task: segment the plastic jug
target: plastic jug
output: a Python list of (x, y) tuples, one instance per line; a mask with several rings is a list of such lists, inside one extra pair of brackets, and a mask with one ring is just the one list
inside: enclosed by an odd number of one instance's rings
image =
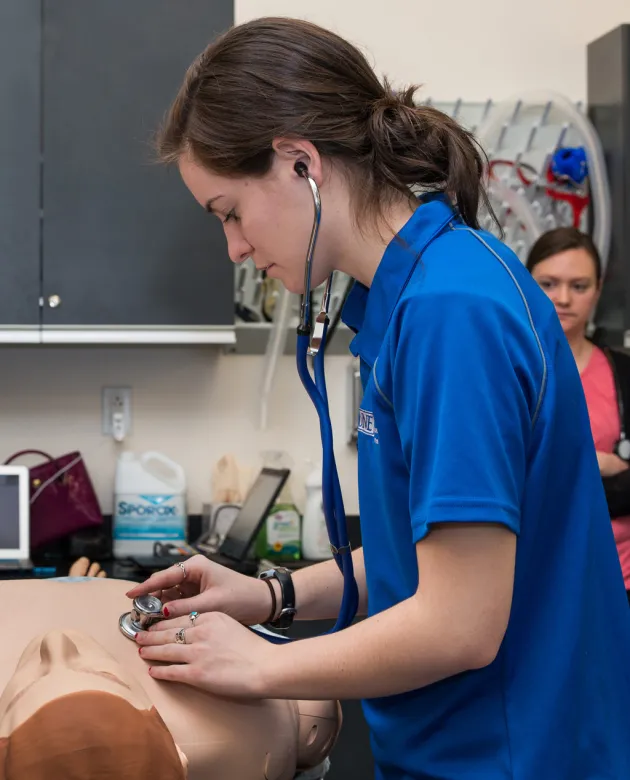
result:
[(302, 524), (302, 554), (304, 559), (311, 560), (323, 560), (331, 558), (332, 554), (323, 508), (321, 467), (312, 472), (308, 477), (305, 483), (306, 493), (305, 509)]
[(113, 555), (118, 558), (133, 555), (152, 555), (155, 541), (177, 544), (186, 541), (187, 525), (186, 500), (186, 480), (183, 468), (162, 453), (150, 451), (139, 455), (131, 452), (121, 453), (117, 463), (115, 482), (115, 498), (113, 524)]

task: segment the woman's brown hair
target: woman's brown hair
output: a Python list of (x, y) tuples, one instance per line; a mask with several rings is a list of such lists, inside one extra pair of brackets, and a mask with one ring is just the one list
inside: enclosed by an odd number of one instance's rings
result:
[(541, 262), (561, 253), (574, 249), (584, 249), (593, 261), (597, 285), (601, 282), (602, 272), (602, 265), (599, 253), (591, 237), (573, 227), (559, 227), (542, 234), (533, 245), (528, 255), (526, 266), (530, 273)]
[(341, 164), (351, 179), (358, 221), (365, 217), (382, 216), (384, 208), (398, 195), (410, 196), (410, 187), (432, 192), (445, 192), (452, 198), (464, 222), (477, 228), (480, 202), (492, 213), (482, 182), (485, 158), (471, 134), (436, 108), (414, 105), (415, 86), (398, 93), (381, 83), (361, 52), (341, 37), (309, 22), (287, 18), (262, 18), (232, 28), (207, 47), (190, 68), (159, 135), (159, 157), (165, 162), (175, 162), (188, 151), (197, 163), (223, 176), (261, 176), (268, 172), (273, 160), (272, 141), (278, 137), (310, 139), (321, 155)]

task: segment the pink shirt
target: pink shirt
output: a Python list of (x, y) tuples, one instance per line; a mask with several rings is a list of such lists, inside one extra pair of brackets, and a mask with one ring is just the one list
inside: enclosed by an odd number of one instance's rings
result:
[[(596, 450), (605, 453), (612, 453), (614, 445), (620, 437), (620, 422), (614, 380), (611, 368), (605, 354), (595, 346), (588, 363), (581, 375), (589, 416), (592, 434)], [(626, 589), (630, 591), (630, 517), (621, 517), (613, 520), (612, 525), (625, 583)]]

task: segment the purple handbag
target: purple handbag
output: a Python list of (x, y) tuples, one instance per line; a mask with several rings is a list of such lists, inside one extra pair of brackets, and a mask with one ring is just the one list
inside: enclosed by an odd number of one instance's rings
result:
[(74, 452), (55, 458), (39, 450), (23, 450), (13, 454), (3, 465), (8, 465), (19, 457), (29, 454), (39, 454), (47, 460), (29, 469), (30, 503), (30, 538), (31, 548), (36, 548), (50, 542), (64, 537), (79, 530), (102, 525), (103, 517), (98, 500), (81, 454)]

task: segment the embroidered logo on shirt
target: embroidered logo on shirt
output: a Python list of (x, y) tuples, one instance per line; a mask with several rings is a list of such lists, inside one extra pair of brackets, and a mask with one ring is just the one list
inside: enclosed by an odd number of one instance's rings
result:
[(362, 409), (359, 409), (359, 415), (358, 430), (363, 433), (373, 438), (377, 437), (378, 433), (375, 425), (373, 413)]

